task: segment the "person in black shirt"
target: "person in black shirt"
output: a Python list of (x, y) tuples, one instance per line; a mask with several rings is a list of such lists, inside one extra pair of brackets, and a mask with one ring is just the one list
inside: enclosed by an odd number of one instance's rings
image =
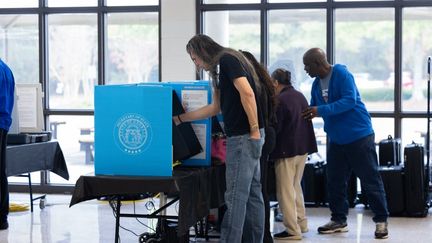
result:
[(223, 47), (206, 35), (199, 34), (190, 39), (186, 47), (187, 52), (198, 69), (202, 69), (209, 72), (213, 85), (213, 100), (211, 104), (196, 110), (173, 117), (174, 122), (178, 124), (182, 122), (204, 119), (216, 115), (222, 111), (225, 132), (227, 137), (226, 172), (226, 183), (225, 202), (227, 208), (222, 221), (220, 242), (226, 242), (230, 243), (243, 241), (250, 243), (261, 243), (263, 239), (264, 217), (264, 209), (260, 179), (260, 158), (265, 134), (263, 128), (264, 124), (263, 119), (260, 115), (260, 106), (257, 100), (258, 78), (250, 62), (238, 51), (229, 48)]

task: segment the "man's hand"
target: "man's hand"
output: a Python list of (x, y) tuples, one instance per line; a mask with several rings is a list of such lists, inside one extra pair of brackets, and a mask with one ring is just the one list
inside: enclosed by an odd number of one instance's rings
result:
[(315, 117), (319, 115), (318, 114), (317, 107), (315, 106), (311, 106), (313, 107), (309, 107), (302, 112), (302, 115), (304, 119), (311, 120)]
[(179, 119), (179, 115), (175, 116), (172, 117), (172, 118), (176, 126), (177, 126), (182, 123)]
[(255, 129), (251, 131), (250, 132), (250, 138), (253, 139), (260, 139), (261, 137), (259, 129)]

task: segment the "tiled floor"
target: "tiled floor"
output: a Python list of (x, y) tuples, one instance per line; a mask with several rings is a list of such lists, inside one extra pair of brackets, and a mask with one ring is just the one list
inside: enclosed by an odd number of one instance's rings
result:
[[(0, 231), (0, 243), (105, 243), (114, 242), (115, 219), (108, 202), (93, 200), (81, 203), (69, 208), (70, 195), (47, 195), (47, 200), (45, 208), (41, 210), (38, 201), (34, 203), (35, 208), (33, 214), (29, 211), (19, 212), (11, 212), (9, 216), (9, 230)], [(399, 218), (393, 217), (389, 219), (389, 226), (390, 238), (385, 240), (375, 240), (373, 234), (375, 227), (371, 219), (371, 212), (359, 205), (355, 208), (351, 209), (348, 222), (350, 232), (331, 235), (320, 235), (315, 231), (318, 226), (328, 221), (329, 213), (328, 208), (307, 208), (310, 231), (304, 235), (302, 242), (387, 242), (404, 242), (427, 243), (432, 242), (432, 210), (430, 210), (429, 216), (424, 218)], [(146, 227), (154, 228), (156, 222), (143, 219), (127, 218), (122, 218), (121, 222), (120, 239), (122, 243), (138, 242), (138, 235), (150, 230)], [(122, 213), (133, 213), (135, 204), (135, 212), (143, 214), (148, 213), (147, 208), (152, 206), (147, 199), (135, 202), (124, 202)], [(11, 193), (11, 202), (28, 204), (28, 194)], [(274, 222), (271, 227), (275, 233), (283, 230), (283, 224)], [(169, 210), (174, 212), (178, 209), (178, 205), (174, 205)], [(197, 241), (206, 242), (202, 239), (195, 239), (191, 238), (191, 242)], [(158, 199), (153, 202), (158, 205)]]

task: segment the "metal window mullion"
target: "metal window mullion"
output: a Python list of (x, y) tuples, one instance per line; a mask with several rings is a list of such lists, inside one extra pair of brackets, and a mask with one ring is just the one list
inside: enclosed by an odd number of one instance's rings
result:
[[(199, 34), (203, 33), (204, 29), (203, 25), (204, 17), (204, 11), (202, 7), (203, 5), (203, 1), (201, 0), (196, 0), (196, 7), (195, 5), (196, 11), (196, 34), (201, 33)], [(200, 77), (204, 77), (203, 73), (203, 69), (199, 72), (200, 73), (196, 72), (196, 79), (198, 80), (202, 78)]]
[[(46, 0), (39, 0), (39, 7), (37, 12), (38, 16), (38, 20), (39, 52), (39, 83), (41, 83), (44, 94), (43, 103), (43, 108), (44, 124), (45, 130), (47, 130), (48, 124), (48, 118), (47, 111), (49, 107), (49, 93), (48, 70), (48, 59), (47, 30), (47, 17), (43, 11), (43, 8)], [(46, 172), (42, 171), (38, 174), (40, 174), (40, 185), (47, 185), (50, 180), (50, 175)]]
[(402, 133), (402, 122), (401, 120), (403, 116), (402, 107), (402, 82), (401, 78), (402, 60), (402, 6), (400, 2), (395, 8), (395, 45), (394, 49), (395, 53), (394, 68), (395, 72), (395, 76), (394, 84), (395, 82), (394, 93), (394, 98), (395, 96), (394, 103), (394, 131), (395, 137), (401, 137)]
[[(106, 62), (105, 58), (106, 40), (106, 13), (101, 11), (97, 13), (97, 18), (98, 18), (97, 22), (98, 36), (98, 78), (97, 85), (102, 85), (106, 83), (105, 76), (105, 72)], [(98, 0), (101, 2), (104, 0)]]
[(158, 72), (158, 78), (160, 82), (162, 79), (162, 41), (162, 31), (161, 24), (162, 20), (161, 11), (161, 0), (159, 0), (158, 3), (159, 3), (158, 18), (158, 67), (159, 65)]
[(261, 16), (260, 21), (260, 34), (261, 32), (260, 39), (260, 45), (261, 43), (260, 49), (261, 53), (260, 58), (262, 64), (266, 67), (267, 67), (268, 61), (268, 55), (269, 51), (268, 40), (268, 13), (266, 4), (266, 0), (262, 0), (261, 2), (260, 15)]
[(335, 29), (334, 27), (335, 23), (335, 19), (334, 17), (335, 13), (335, 9), (332, 4), (328, 4), (326, 10), (326, 49), (328, 61), (333, 64), (335, 60), (335, 40)]

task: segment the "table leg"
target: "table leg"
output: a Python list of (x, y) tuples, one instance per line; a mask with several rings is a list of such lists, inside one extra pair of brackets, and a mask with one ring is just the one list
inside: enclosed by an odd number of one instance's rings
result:
[(116, 220), (115, 237), (115, 243), (119, 243), (119, 233), (120, 217), (120, 208), (121, 204), (120, 197), (117, 198), (116, 213)]

